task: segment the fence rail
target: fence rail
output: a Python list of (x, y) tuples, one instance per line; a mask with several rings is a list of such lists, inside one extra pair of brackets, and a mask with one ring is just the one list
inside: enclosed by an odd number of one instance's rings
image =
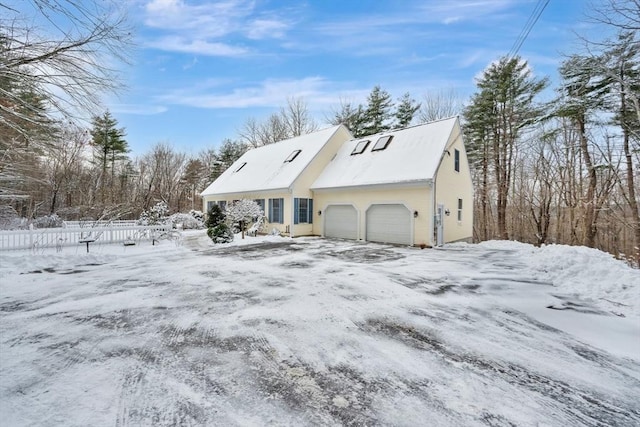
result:
[(138, 225), (136, 220), (118, 220), (108, 221), (98, 220), (94, 221), (88, 220), (83, 221), (63, 221), (63, 228), (85, 228), (108, 227), (129, 227)]
[(21, 230), (0, 231), (0, 251), (24, 249), (54, 248), (58, 249), (67, 246), (77, 245), (83, 241), (90, 240), (99, 243), (110, 243), (139, 242), (145, 240), (157, 239), (162, 235), (171, 231), (172, 225), (156, 225), (152, 226), (119, 226), (86, 228), (88, 227)]

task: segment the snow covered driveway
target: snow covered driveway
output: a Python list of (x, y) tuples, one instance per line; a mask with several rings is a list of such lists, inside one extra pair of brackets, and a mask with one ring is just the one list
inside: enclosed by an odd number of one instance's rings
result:
[[(159, 246), (97, 247), (89, 255), (75, 249), (40, 256), (0, 253), (0, 419), (3, 425), (125, 426), (222, 425), (401, 425), (466, 426), (551, 425), (634, 426), (640, 424), (640, 315), (637, 311), (640, 273), (601, 257), (564, 249), (563, 271), (558, 271), (559, 252), (543, 263), (537, 249), (517, 244), (454, 245), (428, 250), (316, 239), (249, 239), (236, 245), (213, 247), (202, 232), (189, 234), (180, 246), (166, 241)], [(583, 276), (584, 289), (571, 281), (581, 276), (577, 270), (596, 277)], [(605, 266), (599, 274), (593, 264)]]

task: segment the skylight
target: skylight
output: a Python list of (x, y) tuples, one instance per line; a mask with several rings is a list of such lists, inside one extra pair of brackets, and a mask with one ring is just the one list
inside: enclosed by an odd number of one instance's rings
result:
[(241, 170), (247, 163), (248, 162), (245, 162), (241, 164), (234, 172), (237, 172)]
[(300, 154), (301, 150), (294, 150), (285, 160), (284, 162), (291, 162)]
[(366, 149), (370, 142), (370, 140), (361, 140), (363, 141), (359, 141), (354, 149), (351, 153), (351, 155), (353, 155), (362, 154)]
[(389, 143), (393, 137), (392, 135), (388, 135), (386, 136), (380, 137), (372, 149), (372, 151), (380, 151), (386, 149), (389, 144)]

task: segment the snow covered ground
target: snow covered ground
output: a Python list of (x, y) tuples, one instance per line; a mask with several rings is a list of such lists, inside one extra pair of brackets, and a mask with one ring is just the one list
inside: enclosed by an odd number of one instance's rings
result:
[(126, 247), (92, 245), (90, 255), (82, 247), (37, 253), (0, 252), (0, 419), (5, 426), (168, 425), (399, 425), (468, 426), (545, 425), (640, 426), (640, 273), (596, 250), (558, 246), (539, 248), (512, 242), (487, 242), (479, 245), (457, 244), (426, 250), (311, 238), (251, 238), (215, 247), (201, 231), (185, 233), (182, 240)]

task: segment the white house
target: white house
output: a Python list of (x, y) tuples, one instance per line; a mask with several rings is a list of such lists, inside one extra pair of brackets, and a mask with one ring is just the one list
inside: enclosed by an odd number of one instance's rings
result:
[(472, 238), (472, 208), (473, 190), (471, 176), (458, 118), (454, 117), (429, 123), (354, 139), (346, 127), (338, 126), (248, 151), (202, 193), (206, 210), (214, 203), (223, 204), (243, 198), (253, 199), (262, 205), (270, 223), (269, 229), (276, 228), (293, 236), (310, 235), (410, 245), (433, 246)]
[(455, 117), (351, 140), (344, 143), (335, 157), (311, 186), (316, 208), (322, 219), (314, 223), (313, 233), (322, 236), (411, 245), (432, 246), (454, 241), (472, 240), (472, 212), (473, 188), (469, 167), (458, 118)]
[(309, 188), (344, 142), (353, 137), (345, 126), (340, 125), (250, 150), (240, 158), (201, 193), (205, 209), (207, 213), (212, 204), (217, 203), (223, 207), (228, 203), (241, 199), (254, 199), (264, 210), (269, 222), (269, 231), (275, 228), (281, 232), (293, 236), (313, 234), (313, 222), (314, 218), (313, 196)]

